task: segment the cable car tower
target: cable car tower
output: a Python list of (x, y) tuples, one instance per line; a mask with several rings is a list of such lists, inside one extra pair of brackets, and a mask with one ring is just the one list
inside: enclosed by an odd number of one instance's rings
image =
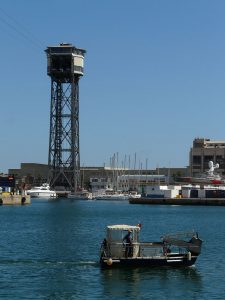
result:
[(50, 186), (59, 189), (64, 189), (76, 192), (80, 185), (80, 160), (79, 137), (79, 80), (82, 75), (83, 77), (83, 66), (85, 50), (77, 48), (71, 44), (64, 44), (64, 43), (57, 46), (49, 46), (45, 51), (47, 55), (47, 73), (51, 78), (51, 96), (50, 119), (49, 152), (48, 160), (49, 170), (49, 180)]

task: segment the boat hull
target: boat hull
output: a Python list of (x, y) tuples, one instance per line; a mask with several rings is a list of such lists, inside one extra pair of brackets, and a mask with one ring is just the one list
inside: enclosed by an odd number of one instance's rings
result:
[(193, 256), (189, 259), (187, 255), (183, 255), (183, 256), (172, 257), (154, 258), (124, 258), (112, 259), (104, 257), (103, 256), (100, 260), (101, 268), (104, 269), (109, 269), (123, 267), (121, 268), (128, 267), (189, 267), (195, 264), (197, 257), (198, 256)]
[(56, 197), (56, 193), (44, 193), (36, 192), (32, 192), (28, 194), (31, 196), (29, 197), (34, 198), (54, 198)]

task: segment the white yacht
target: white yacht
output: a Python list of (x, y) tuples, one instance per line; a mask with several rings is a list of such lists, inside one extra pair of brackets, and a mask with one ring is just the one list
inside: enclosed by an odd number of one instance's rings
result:
[(41, 185), (43, 186), (35, 187), (31, 188), (33, 189), (27, 190), (27, 195), (30, 195), (30, 197), (37, 198), (55, 198), (57, 196), (55, 191), (51, 190), (49, 184), (45, 183)]

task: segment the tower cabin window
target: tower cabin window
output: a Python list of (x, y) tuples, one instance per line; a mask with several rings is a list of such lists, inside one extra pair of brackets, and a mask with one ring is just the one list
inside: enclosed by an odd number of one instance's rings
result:
[(70, 71), (71, 69), (71, 59), (70, 57), (66, 58), (68, 57), (53, 57), (52, 60), (52, 70), (61, 71)]

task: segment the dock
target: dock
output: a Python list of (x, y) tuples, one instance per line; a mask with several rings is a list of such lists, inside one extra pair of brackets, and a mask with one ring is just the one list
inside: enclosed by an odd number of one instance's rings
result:
[(225, 206), (225, 198), (148, 198), (144, 197), (142, 198), (130, 198), (129, 201), (130, 204), (137, 204), (164, 205), (195, 205), (214, 206)]
[(56, 191), (57, 198), (68, 198), (68, 195), (72, 194), (71, 193), (71, 191), (65, 191), (67, 190), (63, 191), (56, 190), (55, 193)]
[(0, 194), (0, 205), (26, 205), (31, 203), (30, 196), (28, 195), (15, 195), (5, 194), (7, 195), (2, 194), (1, 196)]

